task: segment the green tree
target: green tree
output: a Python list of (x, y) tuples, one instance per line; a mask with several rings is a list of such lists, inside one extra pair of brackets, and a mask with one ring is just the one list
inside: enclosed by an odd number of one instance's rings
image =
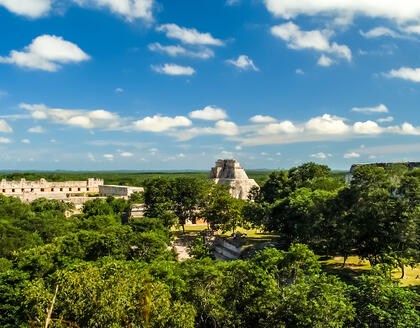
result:
[(209, 194), (206, 199), (205, 204), (200, 214), (203, 219), (205, 219), (213, 230), (218, 230), (220, 229), (225, 232), (231, 230), (235, 232), (236, 227), (244, 225), (244, 221), (242, 215), (242, 210), (245, 204), (245, 201), (238, 199), (232, 197), (225, 186), (214, 184), (211, 188)]
[(406, 288), (399, 287), (398, 282), (376, 275), (363, 275), (356, 279), (355, 287), (351, 289), (351, 296), (356, 310), (355, 327), (359, 328), (366, 327), (399, 328), (414, 328), (420, 326), (420, 314), (416, 307), (418, 294)]
[(179, 177), (172, 181), (173, 196), (172, 201), (174, 214), (178, 217), (178, 221), (184, 232), (184, 227), (187, 221), (195, 222), (199, 210), (199, 206), (203, 203), (203, 199), (205, 198), (209, 188), (207, 184), (195, 178), (185, 177)]

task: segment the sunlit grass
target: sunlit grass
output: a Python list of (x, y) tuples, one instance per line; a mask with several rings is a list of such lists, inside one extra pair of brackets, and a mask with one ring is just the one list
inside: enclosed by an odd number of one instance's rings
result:
[[(342, 267), (343, 259), (342, 257), (336, 257), (326, 260), (320, 261), (324, 269), (332, 273), (337, 273), (347, 278), (351, 278), (364, 273), (367, 273), (371, 268), (368, 260), (362, 260), (356, 256), (352, 256), (347, 259), (346, 264), (344, 268)], [(399, 279), (401, 275), (401, 269), (393, 269), (392, 275), (394, 279), (398, 279), (403, 286), (420, 286), (420, 269), (420, 265), (417, 265), (414, 269), (409, 267), (405, 268), (406, 276), (404, 279)]]

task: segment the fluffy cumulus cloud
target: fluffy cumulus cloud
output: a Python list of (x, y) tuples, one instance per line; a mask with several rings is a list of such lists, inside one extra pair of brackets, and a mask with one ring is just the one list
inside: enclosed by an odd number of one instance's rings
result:
[(335, 62), (332, 59), (324, 54), (322, 54), (317, 63), (319, 66), (323, 66), (326, 67), (330, 66)]
[(18, 15), (26, 16), (32, 18), (37, 18), (45, 15), (49, 12), (51, 8), (52, 0), (0, 0), (0, 6), (4, 7), (10, 11)]
[(29, 111), (33, 119), (38, 120), (49, 120), (54, 123), (84, 128), (86, 129), (101, 128), (111, 130), (122, 129), (125, 120), (123, 119), (117, 114), (101, 109), (96, 110), (70, 109), (50, 108), (43, 104), (27, 104), (23, 103), (19, 105), (21, 108)]
[(189, 113), (190, 118), (196, 119), (207, 120), (222, 120), (228, 117), (225, 110), (223, 109), (212, 106), (206, 106), (204, 109), (200, 110), (196, 110)]
[(350, 130), (349, 126), (345, 123), (343, 118), (341, 118), (327, 114), (325, 114), (322, 116), (316, 117), (309, 120), (305, 125), (305, 129), (312, 132), (320, 134), (341, 134), (346, 133)]
[(420, 20), (420, 2), (413, 0), (400, 0), (398, 1), (392, 0), (318, 0), (264, 0), (266, 7), (273, 15), (287, 19), (293, 18), (299, 15), (305, 15), (314, 16), (319, 14), (331, 17), (342, 18), (338, 21), (350, 23), (353, 16), (365, 16), (375, 18), (380, 18), (391, 19), (401, 23)]
[(160, 32), (164, 32), (168, 38), (176, 39), (180, 41), (185, 44), (196, 45), (205, 45), (220, 46), (224, 44), (224, 42), (220, 40), (215, 38), (209, 33), (202, 33), (194, 28), (189, 28), (181, 27), (175, 24), (164, 24), (157, 27), (156, 30)]
[(338, 45), (336, 42), (330, 43), (329, 39), (333, 32), (329, 30), (318, 30), (304, 31), (298, 26), (292, 22), (288, 22), (283, 24), (271, 27), (271, 34), (284, 40), (289, 48), (297, 50), (308, 49), (330, 54), (339, 57), (344, 58), (350, 61), (352, 57), (351, 50), (345, 45)]
[[(239, 127), (240, 134), (229, 138), (233, 141), (240, 142), (244, 145), (252, 146), (274, 144), (286, 144), (304, 142), (339, 141), (363, 137), (373, 137), (382, 134), (420, 135), (420, 127), (406, 122), (400, 125), (388, 126), (382, 126), (375, 122), (370, 120), (359, 122), (349, 123), (350, 120), (328, 114), (320, 116), (314, 117), (305, 122), (293, 122), (288, 120), (276, 123), (260, 123), (248, 126)], [(386, 118), (379, 123), (391, 122), (391, 118)]]
[(382, 133), (382, 129), (376, 122), (369, 120), (365, 122), (358, 122), (354, 123), (353, 127), (354, 131), (355, 132), (359, 134), (377, 134)]
[(155, 66), (157, 65), (152, 65), (152, 69), (157, 72), (161, 74), (172, 75), (178, 76), (185, 75), (190, 76), (194, 74), (195, 72), (194, 68), (193, 68), (189, 66), (182, 66), (175, 64), (171, 64), (165, 63), (167, 64)]
[(214, 52), (210, 49), (203, 47), (197, 50), (190, 50), (180, 45), (172, 45), (164, 46), (157, 42), (148, 45), (149, 50), (152, 51), (161, 53), (166, 54), (173, 57), (182, 56), (190, 57), (195, 58), (206, 59), (210, 58), (214, 56)]
[(25, 138), (26, 139), (22, 139), (21, 142), (25, 144), (29, 144), (32, 142), (30, 140)]
[(265, 126), (258, 131), (259, 134), (266, 135), (283, 133), (287, 134), (291, 134), (296, 133), (300, 131), (302, 131), (302, 129), (298, 128), (290, 121), (286, 120), (279, 123), (271, 123)]
[(367, 113), (386, 113), (388, 112), (388, 108), (383, 104), (381, 104), (375, 107), (356, 107), (352, 108), (352, 111), (356, 112)]
[(129, 152), (121, 152), (120, 155), (122, 157), (133, 157), (134, 155), (133, 153)]
[(358, 158), (360, 157), (360, 154), (356, 152), (350, 152), (343, 155), (345, 156), (343, 156), (345, 159)]
[(394, 69), (389, 72), (384, 74), (386, 77), (393, 78), (398, 78), (415, 82), (420, 82), (420, 68), (401, 67), (400, 69), (396, 70)]
[(271, 123), (276, 121), (276, 119), (270, 116), (258, 115), (252, 116), (249, 120), (254, 123)]
[(129, 21), (139, 18), (147, 20), (151, 20), (153, 17), (153, 10), (154, 0), (72, 0), (82, 7), (101, 8), (107, 8), (112, 12), (116, 14), (120, 15), (124, 17)]
[(1, 137), (0, 138), (0, 143), (5, 143), (3, 144), (10, 143), (11, 143), (11, 140), (9, 138)]
[(255, 65), (252, 59), (245, 55), (241, 55), (235, 60), (236, 59), (231, 59), (227, 60), (228, 63), (233, 65), (238, 68), (242, 70), (252, 70), (257, 71), (259, 70)]
[(312, 154), (311, 153), (310, 157), (320, 159), (326, 159), (327, 157), (327, 155), (325, 153), (321, 152), (318, 153)]
[(167, 131), (177, 127), (184, 127), (192, 125), (192, 123), (187, 117), (181, 116), (171, 117), (156, 115), (152, 117), (146, 117), (140, 120), (134, 122), (134, 129), (139, 131), (162, 132)]
[(1, 119), (0, 120), (0, 132), (5, 133), (9, 133), (13, 132), (13, 130), (5, 120)]
[(88, 60), (90, 57), (74, 43), (65, 40), (61, 37), (50, 35), (43, 35), (34, 39), (31, 44), (25, 47), (22, 51), (12, 50), (8, 56), (4, 57), (0, 56), (0, 63), (5, 63), (14, 64), (20, 67), (43, 70), (53, 72), (58, 70), (61, 66), (61, 64), (76, 63)]
[(185, 141), (201, 135), (210, 135), (214, 134), (216, 135), (235, 136), (240, 133), (240, 129), (235, 123), (230, 121), (220, 120), (215, 123), (213, 127), (195, 127), (185, 130), (181, 131), (177, 131), (177, 133), (172, 135), (181, 141)]

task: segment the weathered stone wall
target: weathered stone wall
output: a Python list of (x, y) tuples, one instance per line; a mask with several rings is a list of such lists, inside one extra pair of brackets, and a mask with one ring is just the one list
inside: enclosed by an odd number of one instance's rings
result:
[(253, 186), (258, 186), (254, 179), (249, 179), (244, 169), (240, 166), (239, 162), (233, 159), (226, 159), (224, 160), (220, 159), (216, 162), (216, 166), (211, 169), (210, 174), (210, 179), (217, 184), (227, 185), (230, 186), (230, 192), (233, 197), (243, 199), (248, 199), (249, 192)]
[(77, 181), (55, 182), (49, 182), (44, 179), (40, 179), (39, 181), (26, 181), (26, 179), (22, 179), (19, 181), (8, 181), (5, 179), (0, 180), (0, 194), (8, 196), (25, 196), (29, 198), (32, 196), (36, 196), (36, 198), (43, 197), (50, 198), (61, 197), (65, 197), (66, 194), (77, 193), (99, 193), (99, 185), (103, 185), (104, 181), (103, 179), (96, 179), (90, 178), (86, 181)]
[(134, 192), (143, 192), (145, 188), (139, 187), (126, 186), (112, 185), (103, 185), (99, 186), (99, 192), (100, 196), (121, 196), (128, 197)]

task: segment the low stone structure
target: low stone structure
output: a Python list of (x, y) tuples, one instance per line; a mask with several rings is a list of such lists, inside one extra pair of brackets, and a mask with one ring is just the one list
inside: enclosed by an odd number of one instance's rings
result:
[(132, 193), (137, 192), (143, 192), (145, 188), (139, 187), (126, 186), (114, 185), (100, 185), (99, 188), (99, 195), (102, 196), (112, 196), (129, 197)]
[(412, 170), (416, 168), (420, 168), (420, 162), (385, 162), (381, 163), (377, 163), (359, 164), (353, 164), (350, 169), (349, 173), (346, 174), (346, 183), (349, 185), (353, 178), (353, 174), (356, 169), (357, 168), (361, 166), (371, 165), (372, 166), (383, 167), (381, 168), (388, 169), (394, 167), (405, 167), (409, 170)]
[(241, 199), (248, 199), (248, 195), (252, 187), (257, 186), (258, 188), (258, 184), (253, 179), (249, 179), (244, 169), (241, 167), (239, 162), (233, 159), (220, 159), (216, 161), (216, 166), (211, 169), (210, 175), (210, 179), (217, 184), (226, 185), (230, 186), (230, 192), (233, 197)]
[(0, 183), (0, 194), (17, 197), (23, 200), (30, 201), (41, 197), (49, 199), (64, 199), (69, 197), (74, 194), (99, 193), (99, 185), (103, 185), (104, 181), (103, 179), (98, 179), (90, 178), (85, 181), (49, 182), (42, 178), (38, 181), (26, 181), (26, 179), (22, 179), (19, 181), (7, 181), (6, 179), (2, 179)]

